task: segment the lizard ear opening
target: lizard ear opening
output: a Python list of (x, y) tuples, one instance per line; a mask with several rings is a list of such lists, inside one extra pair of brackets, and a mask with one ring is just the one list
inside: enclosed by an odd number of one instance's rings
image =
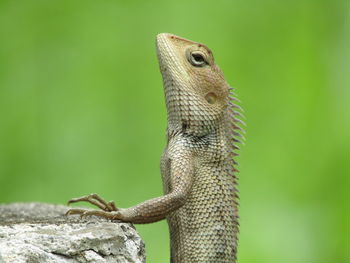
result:
[(210, 104), (214, 104), (217, 100), (217, 95), (213, 92), (209, 92), (211, 93), (206, 94), (205, 98), (208, 103)]

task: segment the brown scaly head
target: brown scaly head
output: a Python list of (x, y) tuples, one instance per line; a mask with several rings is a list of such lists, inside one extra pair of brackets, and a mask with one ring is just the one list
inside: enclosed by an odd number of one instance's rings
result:
[(222, 72), (219, 67), (215, 64), (213, 54), (207, 46), (171, 34), (163, 33), (157, 36), (157, 51), (160, 68), (163, 78), (168, 116), (169, 131), (173, 132), (180, 131), (196, 136), (201, 136), (209, 133), (224, 118), (232, 118), (239, 113), (227, 108), (233, 107), (240, 108), (229, 102), (234, 98), (230, 97), (230, 91), (232, 90), (225, 80)]
[(213, 55), (210, 49), (205, 45), (195, 42), (167, 33), (162, 33), (157, 36), (157, 51), (160, 68), (163, 78), (168, 116), (168, 130), (171, 132), (182, 132), (196, 136), (202, 136), (208, 134), (216, 127), (218, 122), (223, 122), (223, 119), (235, 114), (235, 112), (229, 113), (230, 103), (231, 98), (230, 93), (231, 88), (225, 80), (222, 72), (219, 67), (215, 64)]
[(170, 34), (164, 33), (157, 36), (157, 50), (160, 67), (163, 77), (168, 115), (169, 130), (176, 131), (181, 130), (187, 133), (198, 136), (204, 135), (208, 133), (212, 127), (216, 127), (215, 123), (221, 118), (229, 100), (229, 87), (225, 80), (222, 72), (215, 63), (211, 50), (203, 44), (198, 43)]

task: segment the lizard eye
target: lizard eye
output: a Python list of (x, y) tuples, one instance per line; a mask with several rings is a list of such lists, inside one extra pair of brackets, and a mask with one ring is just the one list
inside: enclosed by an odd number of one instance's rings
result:
[(188, 57), (189, 62), (194, 66), (198, 67), (202, 67), (206, 65), (207, 63), (207, 62), (203, 53), (199, 51), (193, 51), (195, 52), (191, 52)]

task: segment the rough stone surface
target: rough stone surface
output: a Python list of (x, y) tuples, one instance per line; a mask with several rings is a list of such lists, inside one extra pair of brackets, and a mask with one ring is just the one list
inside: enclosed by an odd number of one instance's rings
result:
[(37, 203), (13, 203), (15, 204), (0, 205), (0, 263), (65, 263), (90, 262), (88, 263), (101, 262), (138, 263), (145, 262), (145, 257), (144, 244), (131, 224), (116, 222), (108, 220), (102, 218), (92, 217), (82, 219), (76, 215), (67, 217), (63, 214), (70, 208), (66, 206)]

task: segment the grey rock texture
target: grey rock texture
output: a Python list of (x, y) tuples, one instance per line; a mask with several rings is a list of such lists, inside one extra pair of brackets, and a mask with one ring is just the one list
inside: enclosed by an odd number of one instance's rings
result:
[(92, 217), (82, 219), (76, 215), (67, 217), (63, 214), (70, 208), (66, 206), (38, 203), (13, 203), (15, 204), (0, 205), (0, 263), (52, 263), (103, 262), (110, 263), (114, 262), (125, 263), (138, 263), (145, 262), (145, 257), (144, 244), (140, 237), (131, 224), (116, 222), (108, 220), (102, 218)]

